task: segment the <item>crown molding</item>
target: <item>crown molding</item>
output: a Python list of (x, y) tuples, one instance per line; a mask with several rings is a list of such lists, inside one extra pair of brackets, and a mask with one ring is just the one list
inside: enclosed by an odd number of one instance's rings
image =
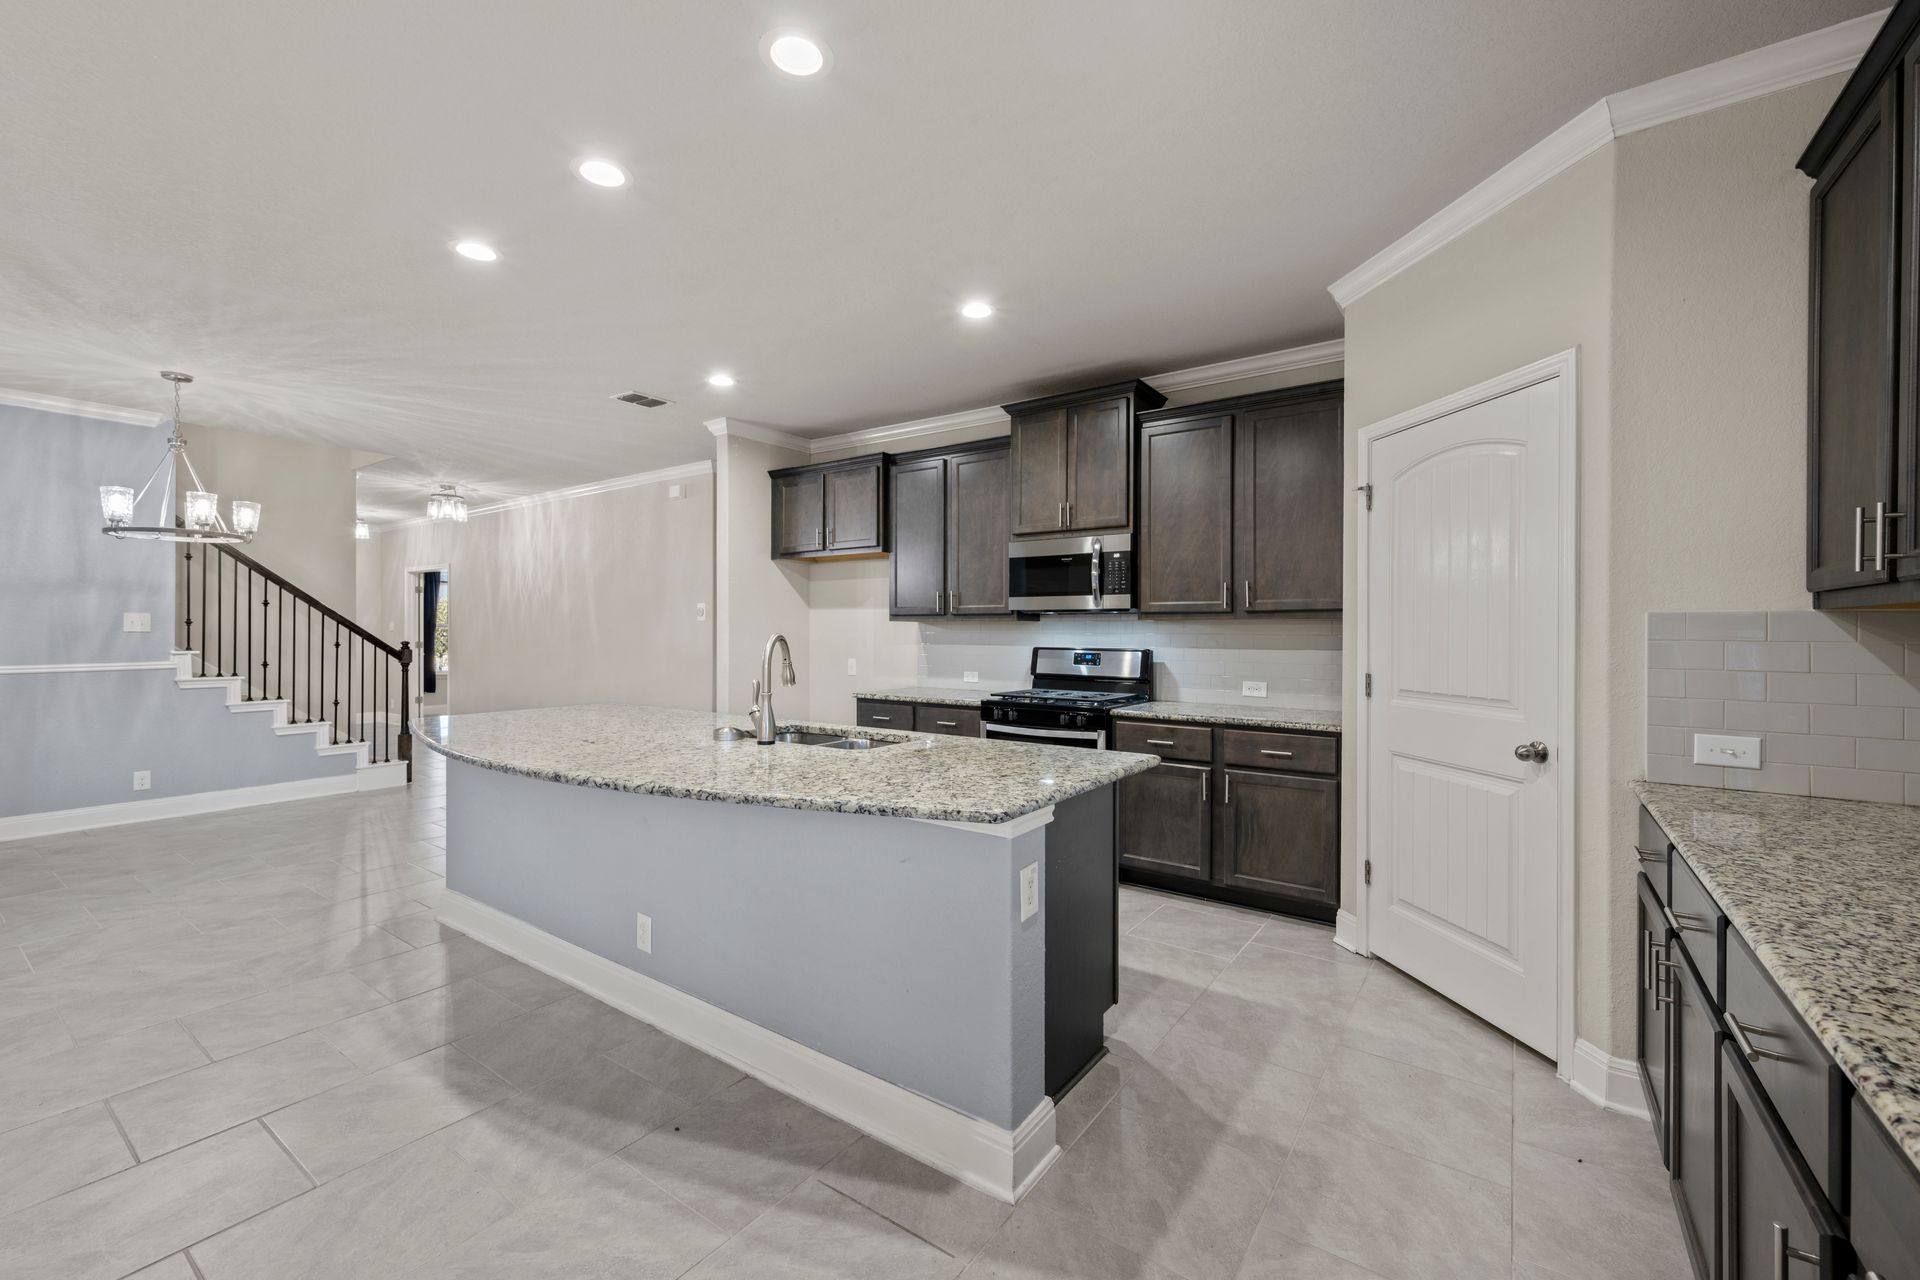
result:
[(1363, 296), (1621, 136), (1763, 96), (1850, 70), (1862, 56), (1887, 14), (1883, 10), (1604, 97), (1328, 288), (1342, 310)]
[(805, 438), (762, 425), (723, 417), (704, 422), (708, 431), (717, 438), (731, 436), (805, 453), (812, 451), (813, 443)]
[(0, 388), (0, 405), (47, 412), (82, 418), (153, 428), (167, 423), (171, 420), (166, 413), (130, 409), (106, 404)]
[[(694, 478), (713, 473), (714, 465), (710, 459), (533, 494), (513, 497), (469, 508), (469, 518), (665, 482)], [(373, 532), (381, 533), (433, 523), (428, 517), (421, 517), (373, 526)]]
[[(1255, 378), (1344, 360), (1344, 339), (1333, 340), (1145, 377), (1145, 381), (1161, 392), (1175, 392)], [(949, 414), (819, 438), (806, 442), (812, 454), (869, 448), (958, 431), (1007, 424), (1009, 415), (995, 405)]]

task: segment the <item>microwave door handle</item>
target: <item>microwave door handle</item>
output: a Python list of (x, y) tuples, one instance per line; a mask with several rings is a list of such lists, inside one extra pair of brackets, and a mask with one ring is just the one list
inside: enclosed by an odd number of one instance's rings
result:
[(1091, 594), (1093, 608), (1098, 609), (1102, 607), (1102, 581), (1103, 573), (1102, 538), (1096, 537), (1091, 540), (1092, 571), (1091, 580)]

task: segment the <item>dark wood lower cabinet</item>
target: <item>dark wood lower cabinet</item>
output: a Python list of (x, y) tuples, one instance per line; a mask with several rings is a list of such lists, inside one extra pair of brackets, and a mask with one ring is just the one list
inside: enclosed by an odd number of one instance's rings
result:
[(1669, 1169), (1673, 1179), (1672, 1190), (1684, 1238), (1698, 1276), (1717, 1275), (1716, 1138), (1720, 1031), (1717, 1011), (1706, 984), (1685, 946), (1675, 947), (1665, 972), (1671, 1005)]
[(1339, 784), (1334, 779), (1239, 769), (1223, 769), (1222, 822), (1215, 839), (1215, 880), (1229, 886), (1338, 907), (1339, 860)]
[(1849, 1260), (1843, 1230), (1749, 1067), (1730, 1039), (1722, 1044), (1719, 1062), (1719, 1206), (1721, 1249), (1721, 1280), (1789, 1280), (1792, 1276), (1816, 1280), (1838, 1280)]
[(1669, 1001), (1660, 965), (1666, 961), (1671, 938), (1658, 889), (1644, 872), (1637, 878), (1636, 941), (1638, 949), (1636, 1003), (1636, 1059), (1648, 1108), (1663, 1163), (1671, 1167), (1668, 1118), (1669, 1092), (1668, 1051), (1670, 1036)]
[(1116, 844), (1120, 865), (1147, 872), (1205, 881), (1212, 875), (1212, 841), (1211, 766), (1163, 763), (1152, 770), (1123, 780), (1116, 787)]

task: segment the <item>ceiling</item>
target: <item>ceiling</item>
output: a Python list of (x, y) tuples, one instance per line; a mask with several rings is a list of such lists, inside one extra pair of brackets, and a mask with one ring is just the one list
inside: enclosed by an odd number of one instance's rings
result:
[[(1326, 286), (1601, 96), (1873, 10), (1880, 0), (1132, 0), (781, 0), (561, 0), (539, 5), (452, 0), (115, 4), (105, 0), (6, 0), (0, 101), (0, 387), (162, 409), (161, 367), (196, 373), (185, 417), (389, 454), (362, 472), (362, 513), (378, 521), (419, 514), (426, 481), (452, 478), (486, 500), (684, 463), (709, 455), (703, 421), (723, 414), (815, 437), (1327, 339), (1341, 332)], [(802, 81), (772, 71), (758, 48), (777, 25), (815, 32), (832, 50), (829, 73)], [(571, 169), (588, 153), (616, 159), (633, 174), (624, 190), (589, 187)], [(477, 265), (448, 251), (468, 235), (494, 243), (501, 260)], [(1000, 308), (988, 322), (962, 321), (954, 308), (977, 295)], [(610, 399), (633, 389), (674, 402), (648, 411)], [(718, 368), (740, 380), (724, 392), (703, 383)]]

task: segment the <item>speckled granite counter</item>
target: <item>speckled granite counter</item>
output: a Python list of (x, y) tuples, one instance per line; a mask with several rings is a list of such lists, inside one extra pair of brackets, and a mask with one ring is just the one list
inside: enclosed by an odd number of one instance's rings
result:
[(452, 759), (501, 771), (576, 785), (737, 804), (992, 824), (1001, 823), (1147, 770), (1159, 761), (1156, 756), (928, 735), (880, 734), (846, 725), (785, 724), (781, 727), (816, 729), (895, 740), (894, 745), (858, 752), (792, 744), (718, 743), (711, 736), (715, 726), (747, 726), (746, 717), (654, 707), (607, 704), (459, 715), (427, 719), (419, 729), (428, 746)]
[(1914, 933), (1920, 913), (1920, 809), (1896, 805), (1771, 795), (1638, 781), (1632, 787), (1778, 984), (1916, 1166), (1920, 1166), (1920, 944)]
[(856, 692), (854, 698), (861, 700), (976, 708), (991, 692), (1000, 691), (997, 685), (985, 692), (957, 690), (950, 688), (915, 686), (881, 691)]
[(1285, 729), (1341, 732), (1341, 712), (1335, 711), (1256, 706), (1249, 704), (1224, 704), (1189, 702), (1152, 701), (1119, 709), (1114, 714), (1119, 718), (1172, 722), (1228, 724), (1256, 728)]

